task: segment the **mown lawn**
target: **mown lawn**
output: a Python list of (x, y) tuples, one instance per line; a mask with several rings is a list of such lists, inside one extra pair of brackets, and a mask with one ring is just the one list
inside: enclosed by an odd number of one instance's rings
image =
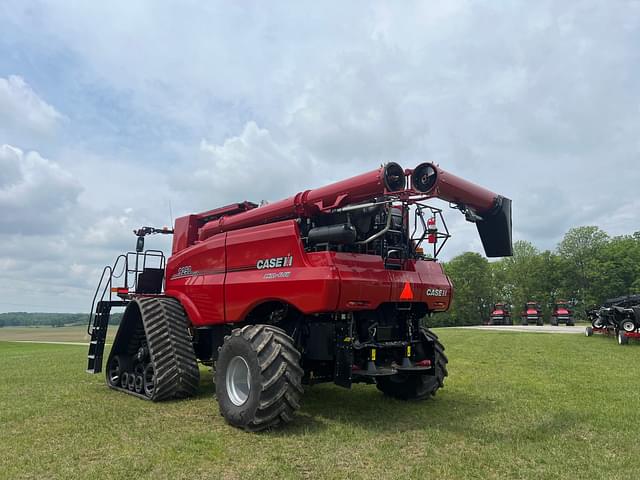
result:
[(155, 478), (251, 478), (262, 479), (291, 478), (408, 478), (467, 479), (471, 478), (596, 479), (638, 478), (640, 415), (640, 345), (618, 346), (612, 339), (571, 335), (487, 332), (451, 329), (439, 331), (450, 357), (450, 376), (445, 387), (434, 399), (419, 403), (405, 403), (385, 398), (373, 386), (355, 386), (351, 392), (328, 384), (308, 388), (297, 420), (285, 429), (259, 434), (244, 433), (225, 425), (214, 401), (210, 371), (202, 369), (201, 395), (191, 400), (154, 404), (108, 390), (103, 377), (84, 374), (86, 348), (76, 346), (24, 344), (0, 342), (0, 478)]

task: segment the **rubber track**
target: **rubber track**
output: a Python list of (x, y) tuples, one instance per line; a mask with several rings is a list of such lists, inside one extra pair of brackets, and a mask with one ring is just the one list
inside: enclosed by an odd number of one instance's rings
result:
[(118, 387), (111, 387), (148, 400), (157, 401), (189, 397), (196, 393), (199, 385), (200, 375), (196, 357), (188, 330), (188, 320), (183, 308), (177, 300), (165, 297), (152, 297), (135, 299), (139, 307), (150, 356), (150, 362), (154, 365), (155, 377), (155, 388), (152, 398)]
[(301, 381), (304, 373), (300, 365), (300, 353), (295, 347), (292, 339), (282, 329), (269, 325), (251, 325), (233, 331), (231, 335), (240, 335), (251, 343), (252, 347), (257, 354), (262, 375), (260, 403), (254, 418), (245, 428), (251, 431), (258, 431), (273, 427), (279, 424), (289, 422), (294, 418), (294, 413), (300, 406), (301, 398), (304, 392)]

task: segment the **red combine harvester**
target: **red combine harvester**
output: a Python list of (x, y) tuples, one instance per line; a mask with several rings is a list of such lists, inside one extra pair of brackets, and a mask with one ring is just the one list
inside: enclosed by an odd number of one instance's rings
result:
[[(431, 198), (442, 198), (475, 222), (487, 256), (511, 256), (511, 201), (451, 174), (428, 162), (408, 171), (392, 162), (377, 170), (263, 206), (245, 202), (178, 218), (172, 231), (145, 227), (135, 232), (138, 237), (136, 251), (121, 255), (112, 267), (106, 266), (93, 302), (89, 328), (91, 339), (87, 366), (90, 373), (100, 373), (109, 317), (112, 307), (126, 307), (106, 363), (107, 384), (114, 389), (154, 401), (187, 397), (197, 393), (200, 373), (197, 361), (214, 367), (217, 398), (221, 414), (232, 425), (254, 432), (290, 421), (299, 406), (305, 384), (329, 382), (348, 388), (355, 382), (375, 384), (384, 394), (401, 399), (424, 399), (436, 393), (447, 375), (447, 358), (438, 337), (420, 323), (425, 316), (449, 309), (453, 286), (435, 259), (449, 235), (441, 210), (422, 202)], [(144, 250), (144, 236), (156, 233), (174, 233), (172, 255), (168, 260), (157, 250)], [(431, 243), (434, 258), (424, 256), (422, 246)], [(122, 285), (112, 285), (117, 277)]]
[(521, 324), (525, 326), (530, 323), (534, 323), (538, 326), (542, 326), (544, 324), (541, 307), (539, 303), (533, 301), (529, 301), (524, 305), (524, 309), (521, 315)]
[(508, 305), (504, 303), (497, 303), (493, 305), (493, 306), (488, 325), (513, 325), (513, 320), (511, 316), (510, 310)]
[(554, 304), (550, 319), (550, 324), (553, 326), (558, 326), (559, 323), (563, 323), (568, 326), (574, 326), (575, 324), (572, 311), (568, 302), (564, 300), (557, 300)]

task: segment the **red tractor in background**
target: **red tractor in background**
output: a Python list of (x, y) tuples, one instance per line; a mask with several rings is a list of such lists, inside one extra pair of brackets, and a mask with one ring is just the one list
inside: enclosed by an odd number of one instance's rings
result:
[(523, 311), (521, 314), (521, 324), (525, 326), (531, 324), (535, 323), (535, 325), (540, 326), (544, 325), (543, 317), (541, 307), (539, 303), (534, 301), (530, 301), (525, 303)]
[(510, 307), (505, 303), (497, 303), (493, 305), (493, 306), (488, 325), (513, 325), (513, 320), (511, 316)]
[[(408, 171), (391, 162), (379, 169), (317, 189), (304, 191), (284, 200), (262, 206), (247, 201), (177, 218), (173, 230), (144, 227), (135, 232), (138, 237), (136, 251), (121, 255), (112, 266), (105, 267), (93, 302), (88, 331), (91, 337), (88, 359), (88, 373), (101, 373), (108, 321), (112, 307), (126, 308), (106, 362), (107, 386), (152, 401), (189, 397), (197, 392), (200, 376), (199, 362), (214, 368), (216, 394), (221, 413), (229, 424), (254, 432), (291, 421), (300, 404), (304, 384), (331, 382), (346, 388), (357, 382), (373, 384), (386, 395), (405, 400), (428, 398), (441, 388), (447, 373), (447, 358), (439, 338), (422, 324), (425, 317), (448, 310), (452, 296), (452, 284), (435, 259), (449, 236), (441, 210), (423, 202), (431, 198), (442, 198), (475, 222), (487, 256), (511, 256), (511, 201), (425, 162)], [(144, 236), (157, 233), (173, 233), (172, 255), (168, 260), (157, 250), (144, 250)], [(422, 252), (423, 243), (433, 245), (433, 258), (427, 258)]]
[(554, 302), (553, 307), (551, 314), (550, 321), (550, 325), (554, 326), (558, 326), (559, 323), (563, 323), (567, 326), (574, 326), (575, 324), (573, 313), (568, 302), (564, 300), (558, 300)]

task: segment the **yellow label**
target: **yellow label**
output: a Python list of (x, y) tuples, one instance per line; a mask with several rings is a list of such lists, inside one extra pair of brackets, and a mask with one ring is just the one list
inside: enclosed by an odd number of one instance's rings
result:
[(373, 348), (371, 350), (371, 360), (374, 361), (376, 360), (376, 350), (377, 349)]

